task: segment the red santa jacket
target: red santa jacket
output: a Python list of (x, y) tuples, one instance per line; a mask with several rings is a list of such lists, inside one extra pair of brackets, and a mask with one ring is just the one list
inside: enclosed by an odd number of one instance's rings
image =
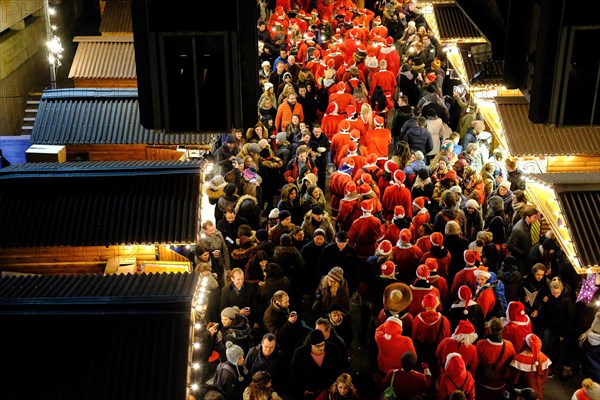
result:
[(353, 155), (349, 155), (348, 144), (345, 144), (341, 149), (339, 153), (339, 161), (334, 164), (338, 167), (344, 163), (348, 162), (351, 158), (355, 164), (352, 176), (355, 180), (356, 174), (366, 164), (366, 160), (365, 156), (363, 152), (366, 151), (362, 146), (359, 147), (357, 154)]
[(370, 150), (371, 153), (375, 153), (379, 157), (387, 157), (389, 152), (389, 146), (391, 142), (391, 133), (389, 129), (383, 128), (375, 128), (366, 132), (365, 137), (366, 145)]
[[(513, 387), (521, 389), (528, 387), (532, 388), (537, 394), (539, 400), (543, 400), (543, 391), (548, 375), (548, 369), (552, 362), (548, 358), (544, 353), (540, 352), (537, 361), (534, 357), (531, 351), (524, 351), (518, 354), (517, 354), (510, 364), (510, 379)], [(536, 360), (540, 365), (535, 365)]]
[(411, 240), (414, 244), (416, 242), (419, 230), (422, 224), (429, 223), (430, 219), (430, 215), (426, 208), (420, 210), (413, 216), (412, 221), (410, 228), (411, 234)]
[(448, 304), (449, 298), (449, 290), (446, 279), (440, 276), (439, 276), (436, 271), (436, 275), (430, 274), (428, 279), (430, 284), (438, 289), (440, 296), (440, 301), (444, 304)]
[(371, 29), (370, 35), (370, 39), (372, 40), (378, 37), (381, 38), (387, 38), (388, 34), (388, 29), (386, 26), (380, 25), (381, 26), (376, 26)]
[(532, 333), (532, 325), (529, 316), (525, 315), (527, 319), (525, 322), (511, 321), (506, 322), (504, 326), (502, 335), (503, 339), (511, 341), (516, 351), (521, 350), (525, 341), (525, 336)]
[(351, 227), (353, 222), (362, 216), (362, 211), (359, 206), (360, 198), (357, 196), (351, 199), (342, 198), (339, 202), (339, 211), (336, 217), (336, 222), (339, 224), (340, 228), (348, 232)]
[(403, 245), (403, 247), (395, 246), (392, 249), (392, 254), (394, 262), (396, 265), (396, 269), (398, 273), (397, 278), (400, 281), (409, 285), (414, 279), (416, 270), (419, 264), (419, 261), (422, 255), (421, 251), (418, 247), (410, 245)]
[(418, 396), (422, 396), (429, 392), (430, 384), (424, 374), (413, 370), (407, 372), (401, 369), (399, 369), (394, 373), (393, 369), (389, 371), (379, 386), (379, 392), (382, 393), (386, 388), (390, 386), (392, 377), (394, 377), (393, 386), (397, 394), (402, 394), (401, 398), (410, 399), (415, 398)]
[(477, 289), (475, 293), (475, 300), (480, 306), (482, 310), (484, 317), (486, 321), (492, 317), (487, 315), (494, 307), (496, 300), (493, 288), (488, 284), (487, 284), (482, 287)]
[[(340, 154), (342, 147), (350, 142), (350, 132), (340, 131), (331, 137), (330, 152), (331, 160), (335, 161), (337, 159), (341, 159)], [(339, 168), (339, 163), (335, 165)]]
[(470, 372), (466, 371), (460, 375), (452, 374), (452, 371), (448, 371), (444, 370), (440, 376), (439, 385), (436, 400), (446, 400), (455, 391), (459, 389), (461, 390), (466, 394), (467, 400), (475, 400), (475, 382)]
[[(476, 345), (479, 361), (479, 366), (475, 378), (478, 383), (492, 390), (497, 390), (505, 387), (509, 376), (509, 361), (514, 358), (516, 354), (513, 346), (511, 342), (503, 340), (502, 343), (494, 342), (489, 339), (483, 339), (478, 341)], [(496, 376), (492, 379), (486, 378), (483, 373), (486, 365), (496, 365)], [(505, 347), (501, 357), (499, 357), (501, 353), (503, 344)]]
[(474, 294), (476, 287), (476, 281), (475, 276), (472, 272), (477, 268), (474, 266), (469, 266), (471, 267), (466, 267), (461, 270), (455, 275), (450, 291), (450, 300), (453, 301), (457, 300), (458, 289), (463, 285), (467, 285), (471, 290)]
[(451, 337), (447, 337), (440, 342), (435, 352), (439, 368), (443, 369), (446, 361), (447, 355), (454, 352), (461, 354), (467, 370), (472, 374), (475, 374), (479, 363), (478, 353), (475, 344), (467, 345)]
[[(415, 245), (421, 249), (423, 251), (424, 255), (427, 254), (432, 247), (432, 245), (430, 241), (430, 235), (426, 235), (422, 237), (421, 237), (416, 240)], [(416, 235), (411, 236), (414, 238), (415, 236)], [(439, 268), (438, 266), (438, 270), (439, 272)]]
[(339, 133), (339, 123), (346, 118), (344, 115), (340, 115), (336, 113), (337, 114), (327, 114), (322, 118), (321, 126), (322, 130), (330, 141), (331, 141), (335, 134)]
[(406, 215), (410, 218), (412, 218), (412, 199), (410, 190), (403, 186), (394, 184), (385, 188), (382, 198), (382, 202), (384, 209), (384, 219), (389, 221), (393, 217), (395, 206), (400, 205), (404, 207)]
[(390, 98), (394, 93), (397, 83), (396, 78), (392, 72), (386, 69), (387, 70), (380, 70), (372, 74), (369, 86), (369, 97), (372, 97), (375, 86), (379, 85), (382, 89), (386, 97)]
[(382, 239), (382, 230), (381, 223), (379, 219), (370, 214), (365, 214), (353, 222), (349, 232), (348, 233), (348, 243), (356, 249), (357, 256), (362, 257), (368, 257), (373, 255), (377, 247), (377, 242)]
[(416, 353), (413, 343), (410, 337), (402, 335), (403, 329), (403, 325), (396, 322), (391, 319), (388, 319), (376, 329), (375, 336), (376, 343), (379, 349), (378, 360), (378, 364), (379, 370), (385, 374), (392, 369), (401, 369), (401, 357), (407, 350)]
[(353, 95), (349, 94), (344, 91), (341, 92), (336, 90), (336, 93), (331, 94), (329, 97), (329, 102), (335, 101), (338, 105), (338, 113), (346, 117), (346, 109), (348, 105), (352, 105), (356, 107), (356, 102)]
[[(426, 311), (422, 304), (423, 299), (426, 295), (430, 293), (434, 293), (440, 299), (440, 294), (437, 288), (436, 288), (423, 280), (419, 279), (414, 283), (409, 286), (412, 294), (412, 300), (408, 308), (409, 313), (413, 316), (413, 320), (421, 312)], [(441, 311), (442, 307), (441, 302), (438, 307), (437, 311)], [(414, 321), (413, 323), (413, 329), (414, 327)]]
[(412, 335), (413, 343), (430, 344), (435, 348), (436, 348), (442, 340), (450, 336), (450, 324), (448, 319), (439, 312), (435, 311), (423, 311), (413, 318), (413, 324)]
[(345, 197), (345, 186), (347, 182), (352, 180), (351, 175), (340, 171), (335, 171), (330, 177), (330, 189), (332, 209), (338, 209), (340, 200)]
[(385, 60), (387, 61), (387, 70), (391, 72), (396, 78), (400, 70), (400, 60), (399, 55), (394, 45), (382, 47), (378, 55), (378, 61)]

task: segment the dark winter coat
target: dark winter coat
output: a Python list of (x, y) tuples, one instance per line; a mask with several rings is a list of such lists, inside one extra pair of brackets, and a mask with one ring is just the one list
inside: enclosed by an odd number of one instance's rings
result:
[(257, 286), (249, 282), (244, 282), (239, 295), (232, 282), (221, 290), (221, 310), (227, 307), (237, 306), (241, 309), (245, 307), (250, 307), (251, 311), (249, 318), (248, 318), (251, 324), (259, 320), (259, 313), (258, 303)]
[(296, 248), (292, 246), (276, 246), (275, 249), (273, 260), (276, 263), (282, 268), (284, 275), (288, 277), (292, 285), (288, 293), (290, 296), (291, 307), (300, 307), (301, 303), (302, 295), (304, 291), (304, 261)]
[(301, 397), (306, 390), (317, 394), (324, 390), (328, 389), (342, 372), (344, 363), (338, 349), (335, 345), (328, 343), (325, 344), (325, 354), (321, 368), (316, 364), (311, 355), (311, 345), (309, 343), (296, 349), (292, 357), (290, 381), (296, 394)]
[(317, 268), (318, 276), (322, 276), (328, 273), (331, 268), (338, 266), (342, 268), (344, 272), (343, 275), (348, 283), (351, 293), (356, 290), (358, 286), (357, 265), (357, 257), (355, 248), (347, 244), (341, 252), (336, 242), (327, 245), (323, 250)]
[(242, 195), (238, 200), (236, 204), (235, 209), (237, 216), (246, 220), (248, 225), (250, 225), (253, 230), (259, 229), (260, 217), (260, 208), (257, 200), (254, 196), (248, 195)]
[(430, 152), (433, 148), (433, 144), (432, 137), (430, 133), (425, 127), (421, 127), (417, 126), (417, 127), (410, 128), (402, 138), (404, 140), (409, 144), (411, 151), (421, 151), (424, 155)]

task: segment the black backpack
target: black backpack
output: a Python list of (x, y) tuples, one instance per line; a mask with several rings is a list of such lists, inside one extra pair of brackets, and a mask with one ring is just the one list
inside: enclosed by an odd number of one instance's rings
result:
[(228, 371), (230, 373), (235, 377), (236, 373), (232, 367), (226, 362), (223, 362), (219, 363), (216, 369), (213, 382), (213, 385), (218, 387), (222, 387), (223, 381), (223, 375), (224, 371)]
[(315, 46), (309, 46), (306, 51), (305, 63), (311, 61), (313, 58), (313, 54), (315, 50), (317, 50)]

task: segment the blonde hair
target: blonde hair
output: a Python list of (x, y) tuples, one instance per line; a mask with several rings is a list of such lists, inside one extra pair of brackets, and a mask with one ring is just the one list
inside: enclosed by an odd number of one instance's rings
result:
[(330, 293), (332, 298), (336, 297), (337, 293), (340, 288), (340, 284), (341, 283), (336, 280), (332, 279), (333, 282), (330, 287), (329, 283), (328, 276), (329, 275), (325, 275), (322, 280), (321, 284), (323, 289), (325, 289), (329, 288)]
[(367, 103), (363, 103), (361, 107), (361, 115), (363, 118), (363, 120), (366, 120), (368, 124), (368, 129), (373, 129), (373, 116), (372, 107)]
[(549, 286), (550, 286), (551, 289), (560, 289), (562, 292), (563, 288), (563, 284), (560, 278), (558, 277), (554, 277), (551, 281)]

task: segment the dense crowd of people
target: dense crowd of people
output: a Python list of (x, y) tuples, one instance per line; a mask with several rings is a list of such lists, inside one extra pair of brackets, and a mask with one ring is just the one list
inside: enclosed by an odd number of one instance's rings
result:
[[(200, 241), (188, 254), (198, 272), (209, 279), (209, 299), (201, 335), (209, 365), (202, 377), (211, 382), (203, 398), (250, 399), (357, 399), (378, 398), (417, 399), (542, 399), (545, 381), (554, 374), (566, 380), (573, 375), (573, 366), (586, 365), (577, 372), (588, 378), (573, 398), (599, 398), (600, 364), (600, 313), (592, 323), (587, 308), (581, 311), (574, 299), (580, 281), (550, 230), (544, 231), (539, 212), (527, 199), (524, 175), (518, 168), (517, 160), (493, 145), (493, 139), (468, 92), (453, 78), (447, 59), (415, 1), (379, 1), (360, 9), (351, 0), (285, 1), (259, 1), (258, 40), (260, 97), (257, 104), (257, 124), (246, 129), (235, 129), (215, 144), (215, 174), (207, 184), (206, 195), (215, 208), (214, 221), (203, 221)], [(372, 356), (374, 391), (361, 391), (365, 378), (351, 374), (354, 342), (368, 349)], [(359, 313), (350, 313), (354, 303)]]

